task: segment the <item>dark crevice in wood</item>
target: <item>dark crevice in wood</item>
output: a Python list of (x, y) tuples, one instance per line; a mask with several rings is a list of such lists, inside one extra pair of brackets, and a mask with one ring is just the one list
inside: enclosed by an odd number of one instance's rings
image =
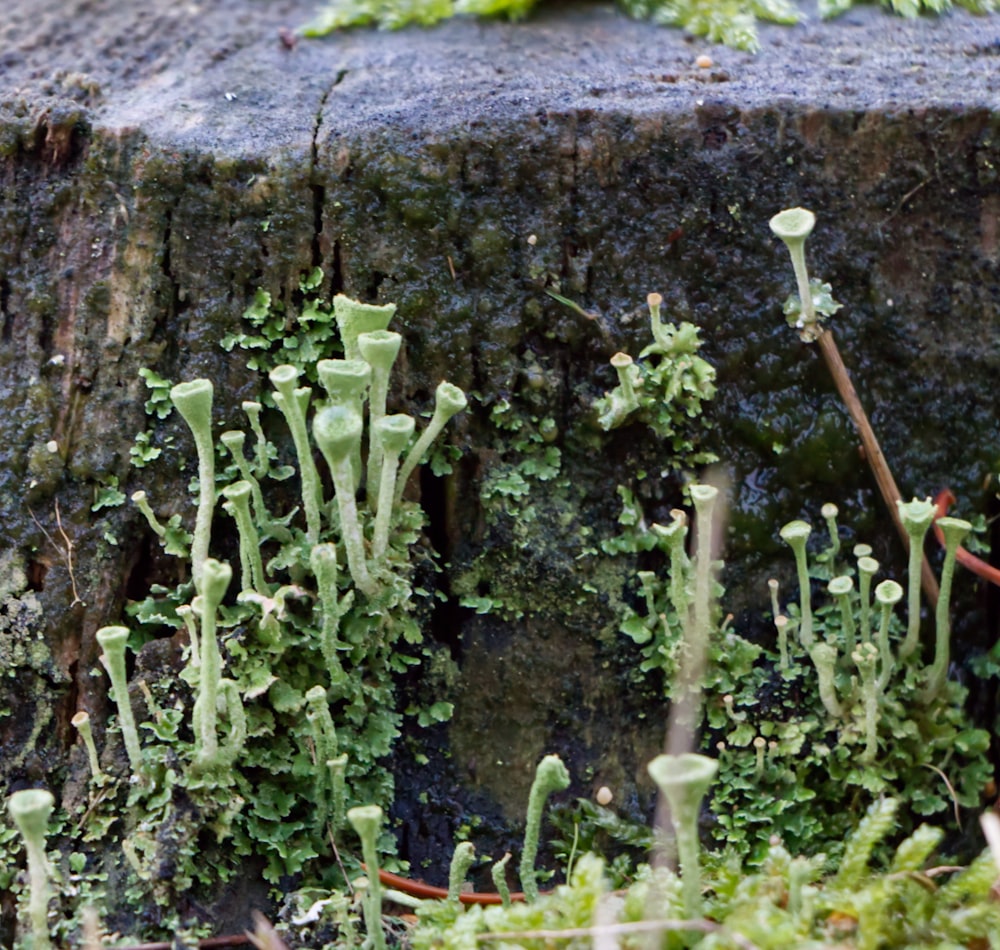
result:
[(0, 277), (0, 340), (4, 343), (10, 342), (12, 338), (13, 320), (8, 308), (11, 290), (9, 282), (5, 277)]
[(315, 267), (324, 265), (324, 214), (326, 190), (317, 172), (318, 167), (319, 137), (327, 101), (334, 88), (342, 82), (348, 71), (343, 69), (338, 71), (332, 83), (322, 96), (317, 109), (311, 144), (311, 167), (310, 184), (313, 206), (314, 230), (312, 244), (312, 265)]

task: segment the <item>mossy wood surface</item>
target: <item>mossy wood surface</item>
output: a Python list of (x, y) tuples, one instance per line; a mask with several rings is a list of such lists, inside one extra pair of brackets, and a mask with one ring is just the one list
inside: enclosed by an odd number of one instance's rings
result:
[[(635, 563), (589, 577), (576, 555), (617, 530), (617, 487), (657, 458), (643, 427), (609, 438), (601, 456), (564, 447), (561, 473), (586, 490), (566, 494), (534, 483), (534, 525), (479, 503), (498, 443), (489, 409), (505, 398), (516, 413), (545, 410), (564, 432), (582, 426), (594, 398), (616, 384), (607, 359), (618, 350), (637, 353), (649, 338), (640, 308), (649, 290), (664, 293), (666, 318), (696, 321), (720, 378), (710, 442), (732, 475), (730, 604), (766, 610), (769, 572), (793, 573), (776, 528), (832, 499), (886, 560), (901, 558), (851, 428), (818, 356), (785, 325), (779, 305), (793, 289), (785, 251), (766, 227), (772, 213), (799, 204), (817, 211), (810, 264), (845, 306), (831, 324), (904, 493), (924, 495), (950, 484), (967, 513), (982, 510), (981, 482), (1000, 454), (1000, 20), (961, 14), (909, 23), (866, 7), (831, 23), (761, 28), (762, 52), (755, 57), (627, 19), (609, 7), (553, 7), (520, 24), (457, 20), (428, 31), (356, 32), (288, 45), (278, 33), (312, 16), (314, 3), (223, 0), (214, 3), (8, 0), (0, 35), (0, 591), (0, 659), (3, 663), (0, 773), (5, 784), (63, 783), (75, 710), (108, 711), (94, 631), (119, 620), (125, 600), (176, 578), (133, 506), (91, 510), (97, 488), (115, 475), (126, 495), (140, 488), (192, 521), (193, 446), (177, 418), (172, 465), (129, 471), (129, 445), (145, 427), (143, 366), (173, 381), (206, 376), (216, 381), (218, 432), (239, 422), (239, 403), (260, 389), (242, 354), (219, 348), (259, 286), (290, 301), (303, 270), (322, 265), (328, 289), (373, 302), (398, 302), (405, 358), (400, 408), (426, 409), (441, 377), (479, 394), (451, 437), (465, 449), (450, 481), (424, 480), (435, 543), (450, 561), (441, 590), (504, 595), (512, 619), (442, 605), (432, 635), (453, 645), (464, 671), (450, 732), (455, 786), (435, 791), (443, 813), (479, 785), (512, 816), (521, 812), (538, 755), (559, 750), (580, 782), (636, 784), (641, 758), (660, 746), (662, 722), (638, 719), (616, 676), (634, 660), (635, 646), (615, 632), (613, 608)], [(675, 477), (646, 513), (659, 518), (681, 499)], [(579, 303), (591, 318), (573, 313), (543, 293), (548, 287)], [(614, 596), (592, 597), (583, 585), (607, 583)], [(451, 839), (431, 823), (411, 834)]]

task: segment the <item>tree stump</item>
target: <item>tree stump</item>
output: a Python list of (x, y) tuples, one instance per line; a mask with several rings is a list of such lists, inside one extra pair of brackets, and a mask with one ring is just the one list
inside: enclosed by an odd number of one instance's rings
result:
[[(820, 218), (808, 250), (813, 273), (834, 285), (839, 343), (904, 493), (924, 496), (949, 483), (967, 511), (983, 510), (982, 478), (996, 468), (1000, 431), (995, 385), (1000, 369), (1000, 69), (1000, 20), (964, 14), (905, 22), (866, 6), (831, 22), (764, 28), (758, 55), (713, 46), (594, 5), (546, 7), (521, 24), (460, 19), (426, 30), (344, 32), (321, 40), (287, 39), (316, 9), (307, 0), (119, 3), (10, 0), (0, 53), (0, 454), (2, 720), (3, 787), (63, 786), (76, 737), (69, 718), (85, 708), (100, 722), (109, 709), (94, 634), (155, 583), (175, 579), (134, 507), (94, 507), (101, 489), (143, 490), (188, 519), (191, 440), (175, 418), (170, 460), (132, 469), (129, 448), (147, 426), (143, 367), (173, 381), (205, 376), (217, 383), (219, 432), (260, 385), (242, 357), (220, 347), (260, 287), (293, 308), (301, 274), (322, 267), (324, 292), (398, 304), (406, 359), (396, 405), (423, 412), (445, 376), (474, 395), (453, 437), (464, 453), (449, 481), (425, 479), (431, 536), (448, 563), (439, 585), (447, 598), (427, 634), (452, 648), (464, 678), (456, 685), (449, 795), (466, 804), (475, 793), (516, 820), (538, 755), (559, 748), (581, 776), (634, 789), (638, 761), (662, 742), (660, 726), (634, 720), (635, 704), (615, 676), (632, 663), (614, 617), (637, 562), (586, 568), (577, 556), (618, 530), (617, 487), (665, 457), (645, 433), (612, 433), (599, 456), (560, 442), (616, 380), (607, 360), (617, 351), (638, 354), (649, 338), (643, 306), (648, 291), (664, 294), (666, 319), (692, 319), (719, 374), (709, 442), (732, 480), (727, 582), (735, 609), (767, 609), (766, 576), (792, 574), (777, 528), (833, 499), (861, 537), (874, 536), (890, 561), (894, 539), (849, 422), (816, 353), (785, 325), (780, 305), (794, 287), (785, 252), (766, 225), (778, 209), (802, 204)], [(562, 473), (579, 491), (532, 483), (535, 522), (483, 500), (483, 485), (505, 463), (495, 410), (505, 400), (518, 425), (547, 413), (556, 421)], [(676, 471), (643, 496), (650, 521), (682, 501)], [(459, 604), (462, 592), (504, 602), (484, 617)]]

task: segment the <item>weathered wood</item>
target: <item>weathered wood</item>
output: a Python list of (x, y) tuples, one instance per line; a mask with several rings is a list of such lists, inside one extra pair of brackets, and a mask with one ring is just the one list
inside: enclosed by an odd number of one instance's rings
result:
[[(815, 353), (798, 343), (779, 315), (792, 278), (765, 222), (779, 208), (804, 203), (820, 217), (809, 257), (844, 305), (837, 337), (905, 494), (928, 494), (948, 481), (970, 507), (1000, 443), (995, 381), (1000, 370), (1000, 196), (1000, 20), (959, 14), (911, 23), (862, 8), (833, 23), (764, 28), (758, 56), (710, 46), (597, 7), (546, 9), (522, 25), (459, 20), (428, 31), (353, 32), (288, 47), (278, 32), (308, 20), (313, 3), (224, 0), (218, 3), (10, 0), (0, 35), (0, 526), (5, 562), (3, 634), (17, 678), (4, 681), (4, 707), (52, 707), (51, 726), (15, 714), (0, 720), (0, 773), (8, 783), (58, 779), (75, 738), (67, 722), (76, 708), (103, 709), (93, 632), (119, 617), (124, 600), (169, 577), (134, 510), (89, 511), (99, 481), (115, 474), (126, 492), (146, 486), (184, 512), (188, 472), (129, 473), (128, 446), (145, 425), (141, 366), (175, 380), (208, 374), (224, 396), (217, 421), (225, 427), (256, 384), (240, 359), (218, 348), (259, 285), (289, 300), (303, 270), (321, 264), (328, 289), (399, 304), (407, 358), (402, 403), (423, 408), (443, 375), (482, 397), (459, 429), (469, 449), (434, 529), (451, 554), (450, 582), (480, 570), (525, 604), (525, 619), (508, 623), (455, 611), (446, 636), (463, 645), (467, 672), (453, 734), (462, 767), (515, 813), (536, 755), (572, 732), (581, 764), (629, 786), (631, 761), (660, 738), (628, 720), (629, 698), (584, 676), (586, 664), (626, 650), (611, 638), (580, 643), (587, 626), (609, 626), (608, 607), (584, 599), (577, 533), (565, 533), (525, 550), (514, 531), (482, 523), (478, 491), (491, 463), (488, 409), (499, 394), (521, 404), (533, 374), (561, 426), (577, 425), (594, 397), (614, 383), (606, 361), (618, 348), (638, 353), (646, 338), (644, 319), (626, 319), (654, 288), (705, 328), (706, 353), (720, 368), (715, 445), (734, 474), (732, 559), (736, 604), (765, 603), (761, 583), (777, 554), (777, 525), (830, 499), (867, 506), (848, 518), (871, 532), (879, 506), (848, 421)], [(592, 483), (593, 519), (601, 532), (614, 530), (614, 488), (642, 458), (623, 437), (605, 460), (566, 454), (570, 477)], [(601, 317), (587, 322), (547, 298), (548, 285)], [(473, 751), (494, 721), (507, 729), (484, 756)], [(75, 563), (71, 579), (56, 518), (56, 500)], [(570, 654), (580, 662), (567, 678), (549, 665)], [(694, 58), (707, 50), (715, 65), (698, 69)], [(485, 671), (507, 667), (499, 689)], [(48, 654), (28, 650), (40, 631)]]

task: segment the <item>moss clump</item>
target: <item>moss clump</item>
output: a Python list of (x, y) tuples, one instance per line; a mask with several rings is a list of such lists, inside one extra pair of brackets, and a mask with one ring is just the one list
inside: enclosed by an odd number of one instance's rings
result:
[[(689, 33), (740, 49), (755, 51), (760, 48), (757, 30), (759, 20), (791, 25), (800, 21), (798, 9), (788, 0), (618, 0), (621, 7), (629, 16), (683, 29)], [(537, 0), (333, 0), (300, 32), (314, 38), (345, 27), (376, 25), (388, 29), (397, 29), (410, 24), (430, 25), (455, 15), (504, 16), (511, 20), (521, 20), (537, 6)], [(923, 13), (940, 13), (952, 8), (953, 0), (880, 0), (883, 6), (904, 17), (913, 17)], [(837, 16), (851, 8), (858, 0), (820, 0), (820, 13), (825, 18)], [(957, 0), (958, 5), (978, 14), (996, 10), (996, 0)]]

